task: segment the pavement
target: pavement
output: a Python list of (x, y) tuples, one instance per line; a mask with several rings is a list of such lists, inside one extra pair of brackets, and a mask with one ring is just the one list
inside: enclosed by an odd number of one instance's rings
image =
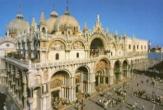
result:
[[(157, 104), (154, 103), (145, 99), (137, 97), (138, 96), (133, 95), (133, 91), (141, 90), (145, 90), (146, 94), (150, 95), (151, 97), (153, 92), (159, 96), (163, 96), (163, 80), (162, 82), (156, 81), (156, 85), (154, 86), (151, 84), (152, 80), (152, 78), (148, 77), (149, 76), (135, 74), (135, 76), (130, 80), (128, 80), (127, 85), (126, 87), (125, 85), (125, 90), (127, 90), (127, 94), (125, 102), (122, 102), (116, 105), (111, 107), (112, 106), (107, 106), (107, 108), (105, 109), (103, 108), (105, 107), (101, 106), (98, 104), (97, 103), (99, 99), (104, 99), (104, 97), (105, 95), (109, 94), (111, 94), (111, 98), (113, 98), (118, 99), (116, 98), (120, 96), (117, 96), (117, 95), (114, 90), (121, 87), (122, 89), (123, 85), (122, 83), (115, 85), (110, 89), (103, 93), (104, 94), (104, 96), (97, 95), (94, 96), (88, 99), (84, 100), (84, 106), (83, 110), (157, 110), (163, 110), (163, 98), (161, 105)], [(70, 107), (65, 110), (77, 110), (74, 106), (70, 106)], [(132, 109), (133, 104), (134, 105), (136, 105), (135, 109)], [(147, 81), (148, 79), (148, 83)]]

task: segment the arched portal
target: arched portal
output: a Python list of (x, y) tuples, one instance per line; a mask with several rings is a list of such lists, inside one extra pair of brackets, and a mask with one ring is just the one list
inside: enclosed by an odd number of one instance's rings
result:
[(88, 78), (89, 80), (88, 75), (88, 70), (85, 66), (81, 66), (83, 67), (80, 67), (76, 70), (75, 77), (76, 93), (77, 95), (81, 93), (88, 93)]
[(106, 59), (102, 59), (98, 61), (96, 65), (95, 72), (96, 70), (95, 75), (95, 84), (97, 88), (102, 86), (105, 85), (109, 84), (109, 76), (110, 62)]
[(123, 78), (127, 78), (127, 73), (128, 75), (127, 71), (128, 73), (128, 62), (125, 60), (122, 65), (123, 71)]
[(61, 99), (69, 100), (69, 94), (70, 78), (69, 74), (65, 71), (59, 71), (55, 73), (51, 78), (50, 85), (51, 95), (51, 99), (52, 107), (53, 107), (57, 106), (55, 105), (58, 100), (58, 99), (63, 98)]
[(95, 57), (100, 56), (98, 55), (104, 54), (104, 45), (103, 41), (99, 38), (95, 38), (94, 41), (93, 39), (90, 45), (90, 56)]
[(115, 82), (118, 82), (120, 79), (121, 71), (120, 66), (120, 64), (121, 66), (120, 61), (116, 61), (114, 65), (114, 72), (115, 78)]

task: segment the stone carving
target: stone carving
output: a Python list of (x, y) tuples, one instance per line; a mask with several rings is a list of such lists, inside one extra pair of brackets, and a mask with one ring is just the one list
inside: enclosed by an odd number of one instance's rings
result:
[(82, 42), (78, 41), (73, 44), (73, 49), (84, 49), (84, 46)]
[(30, 81), (28, 82), (28, 86), (30, 87), (34, 87), (32, 88), (39, 86), (41, 83), (41, 76), (37, 75), (29, 75)]
[(56, 80), (52, 80), (50, 86), (51, 89), (62, 86), (63, 85), (63, 81), (59, 79), (54, 79)]
[(103, 60), (99, 62), (96, 66), (96, 71), (106, 70), (105, 69), (107, 70), (109, 68), (109, 64), (105, 61), (104, 62)]
[(77, 75), (75, 78), (75, 82), (76, 84), (80, 83), (80, 79), (81, 81), (80, 76), (81, 75)]
[(63, 44), (61, 41), (55, 41), (50, 45), (50, 49), (57, 50), (64, 50), (65, 48), (64, 42)]

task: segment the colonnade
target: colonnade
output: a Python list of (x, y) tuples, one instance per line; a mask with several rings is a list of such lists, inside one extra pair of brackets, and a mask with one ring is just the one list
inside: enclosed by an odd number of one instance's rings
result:
[(14, 100), (17, 107), (18, 105), (18, 108), (22, 109), (24, 108), (26, 110), (27, 108), (27, 82), (26, 71), (19, 68), (17, 68), (17, 66), (7, 63), (6, 64), (6, 68), (3, 74), (4, 74), (3, 77), (0, 77), (1, 79), (0, 78), (1, 84), (2, 84), (7, 87), (8, 91), (8, 93)]

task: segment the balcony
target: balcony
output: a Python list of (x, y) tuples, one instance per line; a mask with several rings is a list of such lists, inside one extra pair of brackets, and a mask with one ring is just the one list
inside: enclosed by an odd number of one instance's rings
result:
[(92, 49), (88, 50), (90, 51), (90, 56), (91, 58), (98, 57), (101, 55), (106, 55), (107, 51), (106, 51), (103, 49)]
[[(8, 57), (2, 58), (2, 59), (7, 61), (8, 62), (13, 63), (13, 64), (23, 68), (26, 69), (32, 68), (35, 69), (41, 68), (54, 67), (61, 67), (71, 65), (85, 64), (97, 61), (97, 60), (99, 57), (100, 56), (106, 56), (106, 52), (107, 53), (105, 50), (101, 50), (97, 49), (99, 50), (95, 49), (97, 50), (90, 50), (90, 55), (93, 55), (89, 57), (91, 58), (88, 58), (80, 60), (81, 59), (77, 60), (75, 60), (71, 61), (73, 60), (66, 61), (66, 60), (61, 62), (47, 63), (49, 62), (45, 63), (34, 63), (33, 61), (33, 63), (29, 60), (27, 61), (19, 59)], [(124, 54), (120, 56), (107, 56), (109, 60), (113, 60), (120, 59), (129, 58), (137, 56), (142, 56), (148, 54), (146, 53), (128, 53)]]

